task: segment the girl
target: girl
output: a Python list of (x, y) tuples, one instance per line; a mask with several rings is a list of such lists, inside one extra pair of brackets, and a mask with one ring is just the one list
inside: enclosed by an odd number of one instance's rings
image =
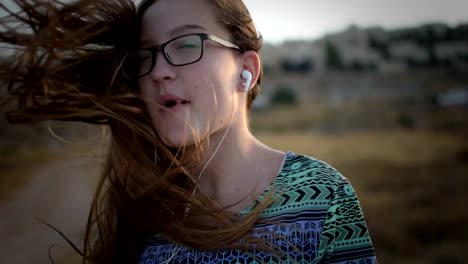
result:
[(19, 103), (7, 116), (14, 122), (51, 119), (70, 120), (107, 124), (112, 132), (108, 160), (92, 206), (82, 254), (84, 263), (268, 263), (377, 263), (365, 221), (356, 196), (348, 180), (327, 164), (311, 157), (273, 149), (259, 142), (248, 129), (248, 110), (259, 91), (262, 73), (259, 51), (263, 43), (242, 0), (142, 0), (135, 9), (131, 0), (118, 0), (95, 2), (84, 0), (61, 6), (57, 2), (17, 1), (23, 13), (10, 12), (10, 16), (30, 26), (33, 30), (29, 34), (17, 30), (4, 19), (2, 24), (8, 29), (2, 32), (1, 39), (7, 43), (23, 46), (15, 55), (14, 61), (2, 67), (2, 77), (9, 85), (10, 99)]

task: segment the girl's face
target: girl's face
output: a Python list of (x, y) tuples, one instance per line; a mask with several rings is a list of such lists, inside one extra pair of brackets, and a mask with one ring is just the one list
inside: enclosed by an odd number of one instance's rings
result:
[[(242, 70), (242, 56), (239, 51), (228, 48), (210, 40), (206, 40), (202, 58), (197, 62), (183, 66), (173, 66), (165, 58), (161, 50), (157, 53), (155, 65), (149, 74), (140, 78), (139, 83), (142, 96), (146, 103), (154, 127), (165, 144), (172, 147), (178, 147), (192, 145), (225, 128), (232, 122), (232, 118), (239, 107), (241, 95), (240, 89), (242, 81), (240, 74)], [(159, 0), (150, 6), (146, 11), (143, 17), (142, 24), (141, 47), (148, 47), (162, 44), (177, 37), (189, 34), (206, 33), (220, 38), (227, 41), (231, 41), (230, 33), (216, 20), (213, 8), (205, 0)], [(170, 47), (172, 53), (195, 47), (194, 41), (188, 40)]]

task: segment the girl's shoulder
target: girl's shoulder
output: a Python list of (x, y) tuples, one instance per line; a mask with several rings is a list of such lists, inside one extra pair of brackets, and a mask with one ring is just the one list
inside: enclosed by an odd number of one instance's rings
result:
[(283, 165), (278, 175), (266, 193), (273, 194), (275, 198), (273, 204), (264, 211), (262, 216), (267, 218), (272, 217), (274, 218), (286, 214), (302, 214), (309, 211), (309, 215), (314, 215), (314, 219), (321, 219), (323, 220), (334, 199), (344, 186), (347, 188), (352, 188), (349, 180), (334, 168), (327, 163), (318, 159), (304, 155), (296, 154), (292, 152), (287, 152)]
[(296, 187), (306, 186), (315, 186), (313, 185), (326, 186), (334, 189), (343, 184), (343, 182), (348, 182), (349, 180), (333, 167), (327, 163), (318, 159), (306, 155), (298, 154), (291, 152), (287, 152), (283, 166), (277, 177), (276, 187), (284, 188), (288, 187), (288, 189)]

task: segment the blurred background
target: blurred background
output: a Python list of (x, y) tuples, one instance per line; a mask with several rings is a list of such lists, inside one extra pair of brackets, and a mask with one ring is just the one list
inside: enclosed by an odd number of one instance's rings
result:
[[(263, 141), (271, 146), (309, 155), (330, 163), (352, 181), (360, 199), (380, 263), (408, 263), (451, 264), (468, 263), (468, 210), (464, 207), (468, 197), (468, 32), (468, 1), (369, 1), (365, 0), (316, 2), (312, 1), (290, 0), (287, 6), (281, 1), (245, 0), (265, 41), (262, 56), (264, 71), (262, 90), (251, 111), (251, 130)], [(105, 132), (102, 128), (75, 123), (44, 123), (31, 126), (8, 125), (2, 115), (0, 124), (0, 263), (49, 263), (48, 250), (58, 260), (68, 260), (71, 251), (57, 234), (36, 219), (47, 221), (79, 242), (95, 182), (104, 158)]]

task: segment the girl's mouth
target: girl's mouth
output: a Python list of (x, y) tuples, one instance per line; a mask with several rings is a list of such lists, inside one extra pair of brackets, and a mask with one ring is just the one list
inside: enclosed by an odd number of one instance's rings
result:
[(171, 111), (175, 111), (180, 107), (185, 106), (191, 103), (190, 100), (186, 99), (187, 98), (180, 97), (174, 94), (168, 93), (166, 93), (161, 96), (158, 101), (161, 106), (162, 106), (162, 110), (170, 109)]
[(172, 108), (178, 105), (178, 104), (185, 105), (190, 104), (190, 101), (186, 100), (174, 100), (170, 99), (172, 100), (168, 100), (164, 103), (164, 107), (168, 108)]

